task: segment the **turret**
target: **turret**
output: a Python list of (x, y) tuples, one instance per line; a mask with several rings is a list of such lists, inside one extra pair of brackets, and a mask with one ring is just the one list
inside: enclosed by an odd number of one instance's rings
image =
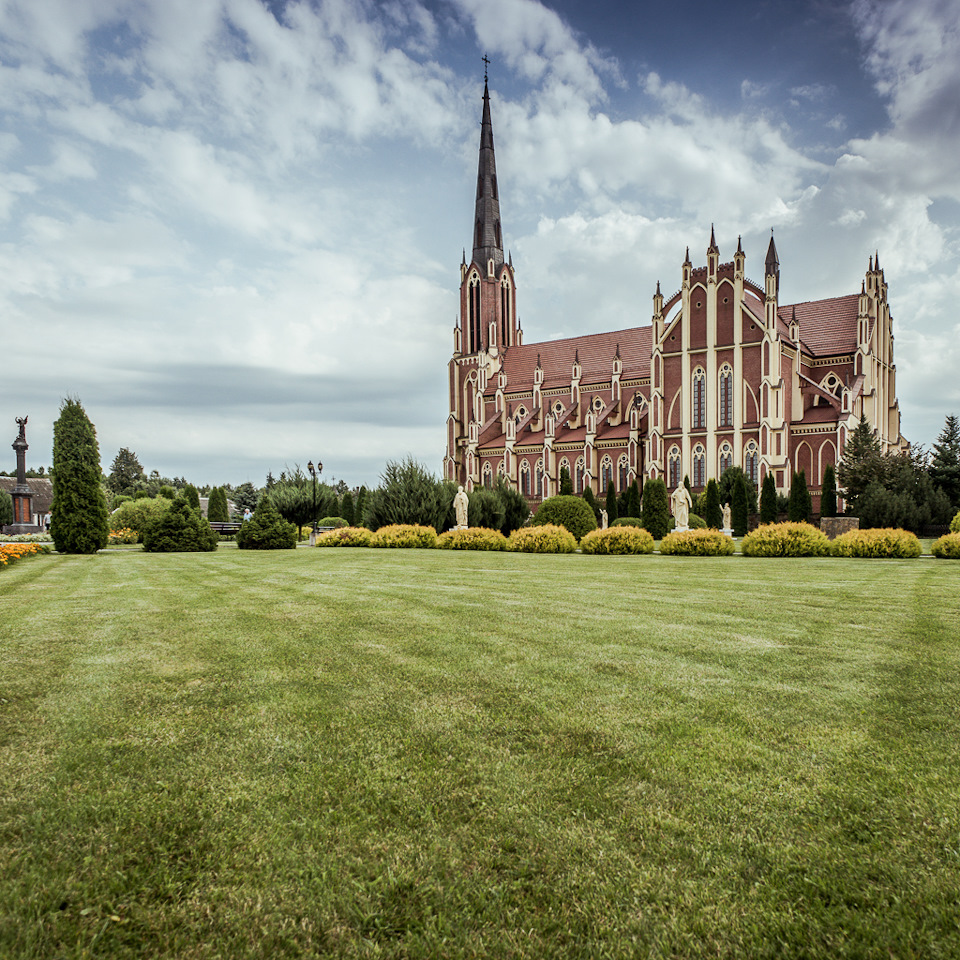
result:
[(771, 231), (771, 236), (765, 261), (765, 289), (767, 298), (777, 299), (779, 294), (780, 264), (773, 236), (773, 231)]

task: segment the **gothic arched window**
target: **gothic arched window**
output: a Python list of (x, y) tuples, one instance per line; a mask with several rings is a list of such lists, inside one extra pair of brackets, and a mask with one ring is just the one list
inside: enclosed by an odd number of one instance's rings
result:
[(626, 455), (621, 455), (618, 462), (618, 487), (621, 492), (627, 488), (628, 482), (628, 461)]
[(585, 468), (584, 457), (579, 457), (576, 463), (576, 468), (575, 485), (574, 489), (576, 494), (582, 494), (584, 488)]
[(544, 493), (543, 486), (544, 475), (543, 468), (543, 459), (539, 458), (535, 466), (535, 471), (534, 475), (535, 479), (535, 483), (534, 488), (536, 497), (543, 497)]
[(698, 444), (695, 448), (693, 454), (693, 487), (703, 488), (706, 484), (706, 460), (704, 448)]
[(601, 477), (600, 492), (604, 493), (613, 480), (613, 464), (612, 460), (609, 456), (605, 456), (601, 463)]
[(675, 446), (671, 448), (668, 458), (668, 474), (669, 480), (668, 485), (671, 491), (680, 483), (681, 458), (679, 449)]
[(694, 372), (693, 382), (692, 429), (706, 429), (706, 376), (701, 367)]
[(733, 463), (733, 452), (732, 448), (728, 443), (724, 443), (720, 448), (719, 461), (719, 475), (722, 477), (725, 471), (731, 467)]
[(758, 474), (759, 460), (756, 442), (751, 440), (746, 446), (744, 460), (744, 472), (756, 485), (758, 481)]
[(492, 469), (490, 463), (488, 462), (483, 465), (482, 481), (485, 488), (492, 488)]
[(733, 427), (733, 371), (729, 365), (725, 364), (720, 370), (719, 379), (719, 427)]

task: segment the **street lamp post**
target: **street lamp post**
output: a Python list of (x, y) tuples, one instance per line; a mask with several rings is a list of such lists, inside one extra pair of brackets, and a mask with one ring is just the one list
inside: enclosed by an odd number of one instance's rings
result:
[(318, 474), (322, 474), (323, 464), (318, 460), (315, 468), (313, 461), (308, 461), (307, 467), (312, 479), (312, 514), (313, 518), (312, 525), (312, 535), (311, 540), (315, 543), (317, 528), (317, 507), (316, 503), (317, 487), (317, 478)]

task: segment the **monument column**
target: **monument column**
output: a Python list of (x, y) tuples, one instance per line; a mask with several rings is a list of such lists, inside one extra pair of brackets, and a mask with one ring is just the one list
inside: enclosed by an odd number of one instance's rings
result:
[(13, 503), (13, 524), (5, 528), (5, 532), (10, 535), (40, 532), (40, 527), (33, 524), (32, 500), (32, 492), (26, 481), (25, 455), (28, 448), (25, 433), (28, 417), (15, 418), (20, 428), (18, 438), (11, 444), (17, 456), (17, 482), (11, 494)]

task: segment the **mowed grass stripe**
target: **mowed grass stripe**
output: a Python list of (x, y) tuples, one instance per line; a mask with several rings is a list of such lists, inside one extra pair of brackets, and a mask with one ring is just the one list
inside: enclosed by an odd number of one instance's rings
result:
[(0, 820), (0, 953), (12, 956), (597, 956), (952, 956), (959, 936), (958, 582), (949, 565), (928, 562), (562, 557), (406, 551), (298, 550), (289, 553), (43, 558), (11, 568), (0, 580), (0, 602), (21, 612), (0, 625), (2, 716), (0, 771), (6, 785)]

